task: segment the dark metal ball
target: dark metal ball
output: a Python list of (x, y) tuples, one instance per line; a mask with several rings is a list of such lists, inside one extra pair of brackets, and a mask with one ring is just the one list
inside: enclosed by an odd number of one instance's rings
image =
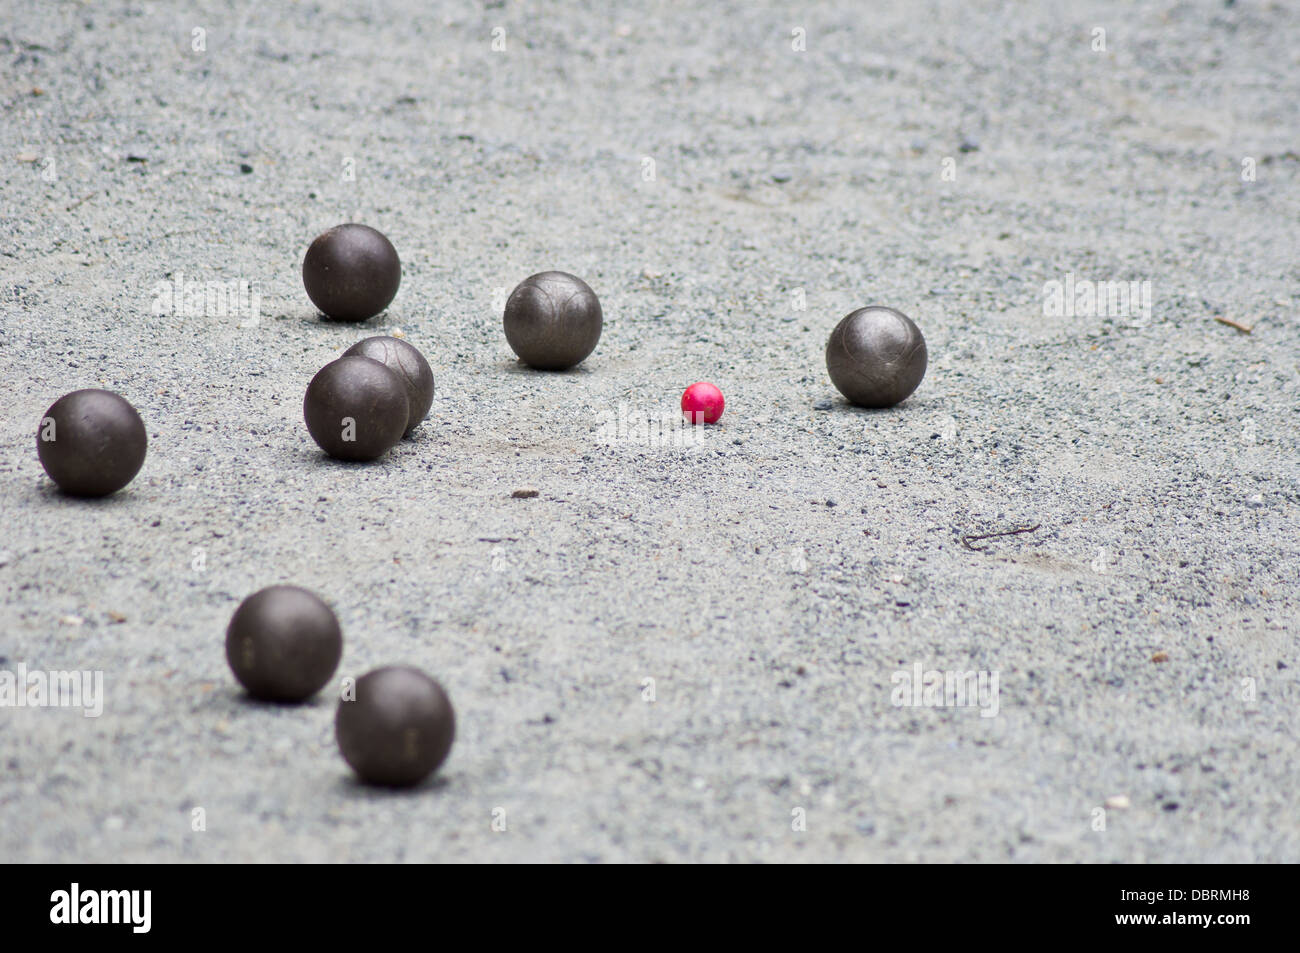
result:
[(305, 700), (321, 689), (335, 672), (342, 654), (342, 634), (336, 616), (328, 606), (310, 591), (294, 586), (278, 585), (262, 589), (245, 599), (235, 611), (227, 630), (226, 647), (227, 660), (236, 678), (253, 697), (269, 701), (296, 702)]
[(400, 377), (385, 365), (368, 357), (350, 354), (328, 364), (315, 375), (307, 388), (303, 408), (307, 427), (314, 440), (328, 454), (341, 460), (366, 461), (375, 459), (397, 444), (405, 431), (409, 415), (407, 391)]
[(928, 358), (926, 345), (921, 331), (913, 321), (901, 312), (888, 307), (872, 306), (850, 312), (833, 330), (826, 349), (827, 368), (833, 384), (850, 402), (865, 407), (878, 408), (892, 406), (906, 399), (918, 386), (925, 374)]
[(403, 340), (388, 336), (373, 336), (359, 341), (345, 351), (345, 356), (356, 355), (371, 358), (382, 363), (399, 376), (406, 390), (409, 404), (405, 433), (409, 434), (425, 419), (433, 402), (435, 383), (433, 373), (427, 361), (417, 348)]
[(338, 321), (360, 322), (380, 313), (391, 303), (400, 285), (401, 269), (397, 252), (387, 238), (375, 229), (359, 224), (342, 224), (319, 235), (309, 246), (302, 265), (303, 282), (308, 295), (317, 308), (328, 317)]
[(127, 485), (141, 469), (146, 455), (147, 433), (141, 417), (129, 402), (115, 393), (99, 389), (83, 389), (63, 395), (46, 412), (37, 431), (38, 456), (43, 467), (52, 480), (67, 494), (92, 497), (108, 495)]
[(358, 679), (355, 686), (355, 699), (345, 697), (340, 701), (336, 717), (336, 735), (342, 756), (362, 779), (374, 785), (407, 786), (417, 783), (439, 767), (450, 753), (455, 733), (455, 716), (450, 700), (440, 684), (416, 668), (404, 666), (377, 668)]
[(584, 281), (570, 274), (558, 271), (548, 271), (530, 276), (516, 287), (507, 301), (504, 313), (504, 328), (507, 341), (518, 357), (532, 367), (545, 370), (563, 370), (577, 365), (594, 350), (601, 334), (603, 323), (601, 306), (594, 292)]

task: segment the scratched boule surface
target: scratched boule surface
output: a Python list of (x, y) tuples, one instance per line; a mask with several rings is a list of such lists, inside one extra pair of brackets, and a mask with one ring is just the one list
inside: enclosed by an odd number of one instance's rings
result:
[[(199, 14), (115, 1), (0, 12), (0, 382), (0, 668), (103, 672), (104, 712), (0, 708), (0, 860), (1237, 861), (1300, 859), (1297, 452), (1300, 13), (1284, 4), (879, 3), (867, 17), (841, 5), (566, 4), (532, 15), (518, 5), (396, 3), (210, 4)], [(357, 786), (335, 749), (329, 696), (297, 709), (248, 703), (223, 661), (224, 628), (241, 598), (279, 581), (309, 587), (333, 604), (345, 632), (340, 675), (411, 663), (441, 679), (457, 708), (458, 740), (436, 782), (398, 795)], [(429, 421), (377, 466), (325, 461), (302, 426), (301, 396), (313, 373), (360, 337), (399, 330), (426, 353), (438, 381)], [(60, 498), (39, 469), (33, 437), (43, 411), (66, 390), (96, 385), (123, 393), (148, 423), (150, 456), (130, 488), (98, 503)], [(846, 312), (873, 302), (900, 308), (925, 331), (930, 371), (907, 404), (884, 413), (851, 410), (833, 392), (822, 361), (827, 334)], [(595, 354), (573, 373), (532, 374), (513, 362), (500, 327), (500, 301), (522, 277), (553, 267), (582, 276), (599, 294), (607, 323)], [(313, 235), (347, 219), (379, 227), (403, 256), (403, 284), (387, 314), (360, 327), (320, 323), (300, 285), (300, 257)], [(999, 673), (998, 714), (892, 705), (893, 674), (922, 669)], [(1152, 282), (1151, 316), (1044, 316), (1044, 283), (1066, 277)], [(699, 379), (722, 387), (728, 410), (700, 447), (658, 446), (625, 419), (675, 410), (683, 387)], [(154, 313), (156, 285), (178, 279), (251, 282), (261, 318)], [(963, 546), (962, 537), (1034, 526), (1026, 532)]]

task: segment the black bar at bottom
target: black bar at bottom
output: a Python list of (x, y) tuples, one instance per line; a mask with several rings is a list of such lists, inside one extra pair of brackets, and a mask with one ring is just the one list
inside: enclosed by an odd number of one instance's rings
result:
[(25, 937), (97, 939), (111, 934), (129, 942), (201, 938), (210, 941), (287, 938), (299, 942), (377, 939), (377, 934), (462, 925), (498, 936), (513, 927), (540, 936), (581, 933), (603, 943), (623, 942), (597, 924), (622, 921), (630, 932), (659, 935), (677, 919), (691, 920), (692, 940), (704, 941), (714, 932), (733, 941), (737, 933), (808, 930), (810, 943), (825, 930), (849, 928), (865, 940), (879, 930), (935, 935), (1032, 940), (1136, 937), (1182, 941), (1200, 936), (1217, 943), (1289, 935), (1290, 914), (1283, 911), (1292, 871), (1273, 867), (1084, 867), (972, 866), (809, 869), (717, 872), (698, 882), (694, 871), (626, 872), (626, 883), (607, 871), (593, 881), (585, 871), (497, 870), (359, 866), (122, 866), (10, 866), (0, 919), (7, 942)]

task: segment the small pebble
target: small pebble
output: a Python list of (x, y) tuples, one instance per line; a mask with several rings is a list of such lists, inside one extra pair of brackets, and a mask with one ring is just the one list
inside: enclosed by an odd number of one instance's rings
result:
[(527, 499), (539, 497), (539, 490), (533, 487), (522, 487), (514, 490), (511, 494), (512, 498), (521, 499)]

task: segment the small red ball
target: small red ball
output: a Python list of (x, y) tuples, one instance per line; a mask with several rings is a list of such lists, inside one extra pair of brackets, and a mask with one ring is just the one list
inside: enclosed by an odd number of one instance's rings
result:
[(725, 402), (721, 390), (713, 384), (705, 382), (698, 382), (687, 388), (682, 397), (681, 407), (686, 420), (691, 423), (697, 424), (701, 422), (712, 424), (717, 422), (723, 413)]

